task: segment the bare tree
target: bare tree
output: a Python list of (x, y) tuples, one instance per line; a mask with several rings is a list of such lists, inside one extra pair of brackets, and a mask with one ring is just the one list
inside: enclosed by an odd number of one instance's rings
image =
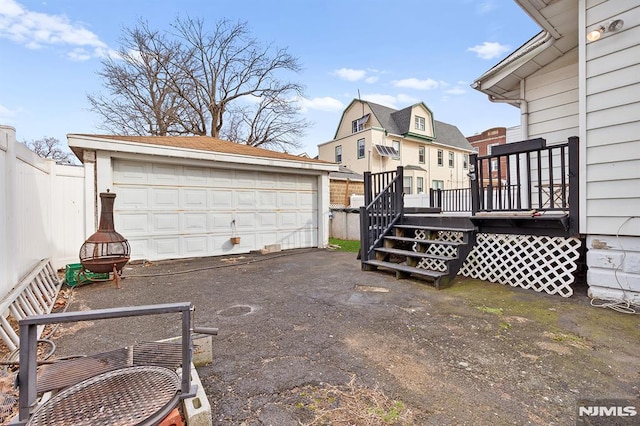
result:
[(39, 156), (45, 158), (52, 159), (61, 164), (76, 164), (76, 158), (74, 154), (63, 149), (59, 139), (52, 137), (45, 137), (43, 138), (29, 142), (23, 141), (22, 143)]
[(277, 97), (264, 97), (254, 106), (246, 106), (230, 109), (229, 114), (230, 122), (221, 129), (221, 136), (229, 140), (241, 141), (249, 145), (284, 151), (303, 147), (299, 140), (305, 133), (308, 122), (299, 116), (297, 106), (290, 101)]
[[(103, 61), (103, 69), (99, 74), (109, 95), (88, 96), (92, 109), (101, 115), (108, 130), (120, 134), (180, 135), (185, 134), (219, 137), (225, 128), (224, 136), (234, 136), (233, 141), (285, 150), (299, 146), (297, 140), (307, 124), (299, 115), (294, 99), (304, 93), (301, 84), (286, 81), (280, 78), (288, 72), (297, 72), (301, 69), (298, 60), (283, 49), (261, 44), (251, 36), (246, 23), (232, 23), (226, 20), (219, 21), (210, 33), (201, 19), (176, 18), (171, 32), (152, 31), (145, 23), (125, 32), (118, 58), (109, 58)], [(260, 106), (252, 109), (246, 99), (262, 99)], [(227, 119), (231, 125), (242, 125), (242, 129), (224, 124)]]
[(181, 117), (185, 112), (183, 99), (173, 90), (174, 80), (171, 74), (180, 72), (172, 67), (181, 60), (182, 50), (179, 42), (169, 40), (161, 33), (150, 30), (146, 23), (140, 22), (137, 28), (126, 29), (117, 56), (105, 58), (102, 62), (103, 69), (98, 74), (103, 80), (103, 85), (109, 94), (87, 95), (93, 111), (103, 117), (103, 129), (117, 134), (162, 136), (170, 134), (189, 134), (181, 124)]

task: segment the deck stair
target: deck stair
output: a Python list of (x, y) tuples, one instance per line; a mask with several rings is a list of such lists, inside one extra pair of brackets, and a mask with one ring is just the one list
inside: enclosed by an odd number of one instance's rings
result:
[(422, 220), (414, 220), (410, 223), (397, 224), (393, 226), (391, 232), (383, 237), (382, 245), (374, 250), (375, 256), (363, 262), (367, 270), (375, 270), (379, 268), (395, 272), (398, 279), (407, 278), (411, 276), (424, 279), (433, 283), (436, 288), (442, 288), (447, 286), (453, 281), (475, 243), (475, 228), (466, 220), (450, 226), (442, 226), (430, 225), (427, 217)]

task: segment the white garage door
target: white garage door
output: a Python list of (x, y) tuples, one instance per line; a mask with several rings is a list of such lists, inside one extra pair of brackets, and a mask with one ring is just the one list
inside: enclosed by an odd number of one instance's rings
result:
[[(252, 251), (271, 244), (280, 244), (283, 249), (313, 247), (318, 245), (317, 204), (317, 180), (316, 176), (194, 167), (189, 166), (119, 160), (113, 160), (113, 188), (117, 195), (114, 208), (115, 228), (131, 243), (132, 259), (147, 259), (151, 260), (218, 255)], [(234, 225), (241, 244), (234, 245), (229, 241), (234, 232)]]

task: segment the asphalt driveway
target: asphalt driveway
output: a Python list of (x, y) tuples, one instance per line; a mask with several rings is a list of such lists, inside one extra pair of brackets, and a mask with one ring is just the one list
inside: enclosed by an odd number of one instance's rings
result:
[[(297, 250), (270, 254), (168, 261), (127, 266), (120, 290), (110, 282), (80, 286), (74, 290), (69, 310), (80, 310), (188, 301), (196, 305), (195, 324), (220, 328), (219, 336), (213, 338), (213, 364), (197, 368), (212, 407), (212, 421), (217, 425), (377, 424), (574, 424), (582, 400), (626, 399), (638, 404), (640, 371), (638, 353), (640, 338), (639, 317), (590, 306), (584, 288), (576, 288), (577, 296), (567, 299), (460, 277), (451, 288), (438, 291), (419, 280), (396, 280), (393, 275), (377, 272), (362, 272), (354, 254), (323, 250)], [(181, 333), (177, 317), (161, 316), (92, 322), (60, 327), (56, 340), (58, 356), (105, 351), (143, 341), (164, 339)]]

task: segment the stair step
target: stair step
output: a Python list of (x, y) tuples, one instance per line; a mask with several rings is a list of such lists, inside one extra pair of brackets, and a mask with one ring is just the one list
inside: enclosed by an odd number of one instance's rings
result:
[(456, 259), (456, 257), (444, 256), (426, 253), (390, 248), (381, 247), (374, 250), (380, 252), (402, 256), (408, 257), (419, 258), (426, 258), (444, 261), (448, 261)]
[(413, 242), (427, 244), (436, 244), (457, 247), (465, 244), (462, 242), (456, 242), (441, 240), (433, 239), (435, 240), (430, 240), (420, 239), (408, 237), (386, 236), (383, 238), (386, 240), (398, 241), (409, 242)]
[(365, 262), (363, 262), (369, 265), (391, 269), (396, 271), (400, 271), (406, 273), (419, 275), (430, 278), (436, 281), (443, 277), (447, 276), (447, 272), (436, 271), (413, 267), (401, 264), (376, 260), (369, 260)]
[(394, 228), (405, 229), (415, 230), (438, 231), (461, 232), (471, 232), (475, 230), (472, 228), (447, 227), (432, 226), (414, 225), (395, 225)]

